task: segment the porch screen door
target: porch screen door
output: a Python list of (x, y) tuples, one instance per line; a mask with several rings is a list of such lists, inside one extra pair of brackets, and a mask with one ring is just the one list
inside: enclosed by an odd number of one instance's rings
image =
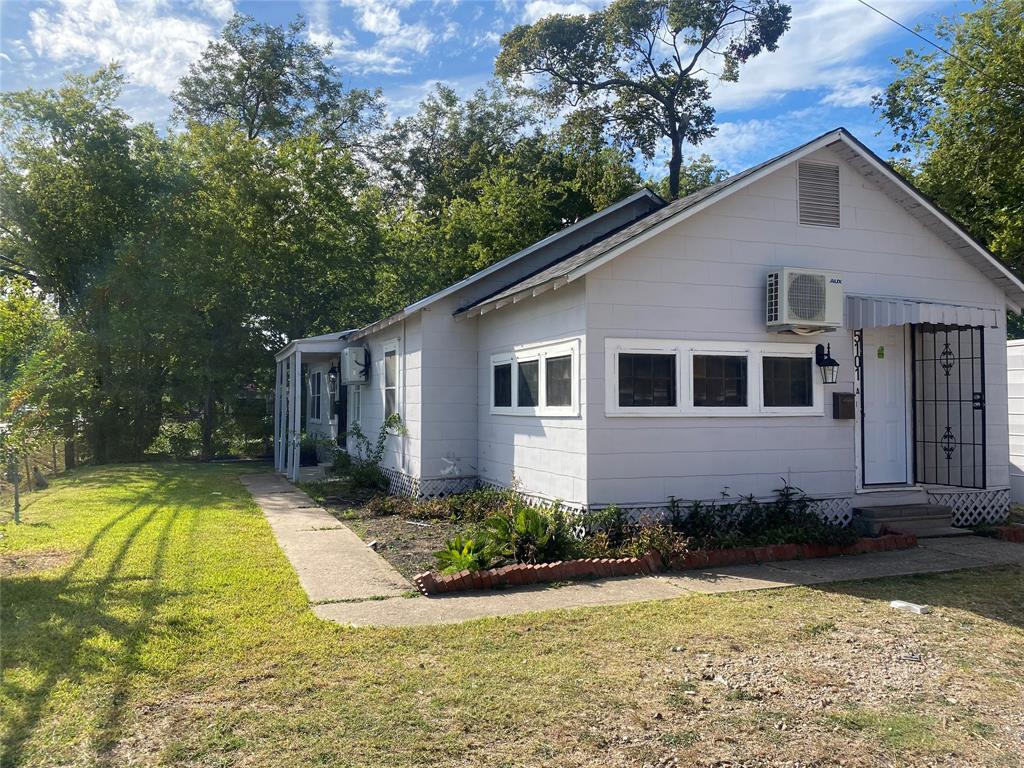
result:
[(986, 458), (984, 332), (982, 327), (918, 324), (913, 327), (912, 340), (914, 392), (914, 462), (915, 476), (918, 482), (971, 488), (985, 488)]

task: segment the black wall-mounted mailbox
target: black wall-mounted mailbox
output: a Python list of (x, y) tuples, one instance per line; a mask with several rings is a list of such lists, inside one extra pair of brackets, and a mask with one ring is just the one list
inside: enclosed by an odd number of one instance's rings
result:
[(839, 420), (855, 419), (855, 395), (851, 392), (833, 392), (833, 418)]

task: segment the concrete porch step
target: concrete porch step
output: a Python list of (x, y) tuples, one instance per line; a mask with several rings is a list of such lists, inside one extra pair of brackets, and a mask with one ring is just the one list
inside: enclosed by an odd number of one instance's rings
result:
[(854, 507), (854, 513), (866, 519), (877, 520), (886, 520), (906, 518), (938, 518), (951, 519), (952, 510), (950, 506), (924, 503), (913, 503), (868, 507), (858, 506)]
[(894, 532), (914, 534), (918, 539), (961, 537), (974, 535), (971, 530), (949, 526), (948, 520), (940, 523), (936, 523), (929, 521), (898, 522), (884, 525), (886, 529)]
[(913, 533), (920, 538), (936, 536), (959, 535), (959, 529), (951, 528), (952, 509), (946, 505), (926, 504), (902, 504), (895, 505), (854, 508), (854, 524), (865, 534), (876, 535), (886, 530)]

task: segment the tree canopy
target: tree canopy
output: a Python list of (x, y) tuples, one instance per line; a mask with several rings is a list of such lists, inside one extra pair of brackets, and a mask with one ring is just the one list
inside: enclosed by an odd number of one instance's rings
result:
[[(938, 23), (934, 35), (952, 55), (930, 49), (923, 51), (910, 50), (894, 61), (901, 74), (875, 99), (875, 107), (897, 136), (892, 151), (911, 154), (905, 167), (912, 180), (1018, 274), (1024, 274), (1024, 62), (1024, 0), (987, 0), (976, 10)], [(1018, 334), (1023, 330), (1018, 322), (1013, 326)]]
[(226, 120), (240, 125), (248, 139), (265, 138), (277, 140), (306, 133), (316, 134), (323, 142), (345, 147), (361, 146), (368, 132), (380, 127), (383, 115), (380, 90), (344, 89), (339, 71), (327, 61), (331, 51), (331, 44), (319, 45), (305, 38), (306, 23), (300, 18), (285, 27), (258, 23), (248, 16), (236, 13), (226, 24), (219, 39), (210, 42), (200, 58), (192, 64), (173, 96), (176, 115), (187, 120), (210, 123)]
[[(684, 145), (697, 145), (715, 132), (708, 80), (712, 75), (731, 82), (738, 78), (740, 65), (764, 51), (775, 51), (780, 37), (789, 28), (790, 7), (776, 0), (615, 0), (605, 8), (587, 15), (551, 15), (529, 25), (520, 25), (502, 37), (495, 72), (506, 81), (517, 85), (550, 110), (569, 109), (579, 120), (609, 127), (615, 139), (652, 160), (662, 139), (670, 146), (668, 190), (671, 197), (678, 197)], [(708, 69), (714, 59), (720, 59), (721, 69), (715, 76)]]

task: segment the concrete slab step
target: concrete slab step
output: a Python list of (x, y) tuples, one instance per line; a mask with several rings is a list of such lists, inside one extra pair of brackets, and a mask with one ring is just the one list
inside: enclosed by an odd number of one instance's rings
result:
[(973, 535), (972, 530), (953, 527), (947, 524), (920, 523), (912, 523), (906, 524), (900, 523), (883, 526), (888, 530), (901, 533), (909, 533), (915, 535), (918, 539), (937, 538), (964, 537)]
[(866, 507), (853, 507), (854, 514), (869, 520), (886, 520), (912, 518), (918, 519), (922, 518), (951, 519), (952, 511), (950, 506), (934, 504), (916, 503)]

